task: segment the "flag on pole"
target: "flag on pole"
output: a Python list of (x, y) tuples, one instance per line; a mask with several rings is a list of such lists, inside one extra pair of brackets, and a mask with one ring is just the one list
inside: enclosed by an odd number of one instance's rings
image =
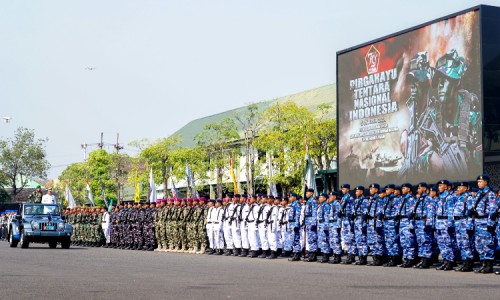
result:
[(111, 212), (112, 211), (111, 207), (113, 206), (113, 201), (114, 200), (110, 199), (110, 203), (108, 204), (110, 204), (108, 208), (108, 212)]
[(229, 156), (229, 165), (230, 175), (233, 182), (234, 189), (234, 193), (237, 194), (238, 194), (238, 188), (237, 183), (233, 166), (232, 155), (232, 153), (230, 153)]
[(273, 178), (274, 174), (274, 167), (271, 158), (269, 160), (269, 185), (270, 195), (277, 197), (278, 196), (276, 184), (274, 182), (272, 178)]
[(88, 198), (90, 202), (94, 207), (95, 205), (92, 195), (89, 183), (88, 178), (86, 178), (86, 187), (88, 194)]
[(68, 205), (67, 207), (70, 208), (74, 208), (76, 207), (76, 203), (74, 197), (73, 197), (68, 185), (66, 185), (65, 193), (65, 197), (67, 201)]
[(140, 203), (140, 187), (137, 173), (136, 171), (135, 182), (135, 186), (134, 199), (134, 203)]
[(178, 195), (179, 195), (174, 183), (173, 179), (171, 177), (171, 192), (173, 197), (175, 198), (179, 198)]
[(304, 181), (305, 183), (304, 194), (307, 189), (314, 189), (314, 195), (317, 196), (317, 194), (315, 176), (313, 164), (311, 158), (307, 153), (306, 156), (306, 166), (304, 172)]
[(105, 192), (104, 184), (101, 178), (99, 178), (101, 190), (101, 194), (104, 202), (107, 207), (109, 207), (106, 197)]
[(187, 160), (186, 161), (186, 173), (188, 181), (188, 186), (190, 187), (193, 192), (193, 197), (195, 198), (199, 198), (198, 192), (196, 191), (195, 186), (195, 182), (193, 177), (189, 166)]
[(151, 167), (150, 171), (150, 175), (149, 184), (150, 184), (149, 191), (149, 202), (152, 203), (156, 203), (157, 199), (157, 195), (155, 182), (154, 180), (153, 171)]

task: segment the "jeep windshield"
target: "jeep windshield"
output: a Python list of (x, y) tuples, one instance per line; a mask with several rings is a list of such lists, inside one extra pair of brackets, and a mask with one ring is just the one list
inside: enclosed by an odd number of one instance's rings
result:
[(25, 205), (24, 208), (24, 214), (27, 215), (49, 215), (47, 214), (55, 215), (59, 215), (60, 213), (59, 207), (56, 205)]

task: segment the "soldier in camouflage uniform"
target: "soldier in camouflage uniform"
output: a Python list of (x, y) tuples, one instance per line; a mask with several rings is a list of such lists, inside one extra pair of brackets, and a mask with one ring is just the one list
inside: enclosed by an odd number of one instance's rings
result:
[(168, 222), (169, 232), (169, 247), (170, 251), (175, 252), (180, 251), (180, 238), (179, 231), (180, 217), (182, 209), (180, 199), (174, 199), (174, 205), (171, 210), (170, 218)]
[(164, 228), (163, 225), (164, 221), (163, 212), (164, 212), (163, 208), (165, 207), (165, 203), (161, 200), (157, 200), (157, 207), (154, 214), (155, 235), (157, 242), (158, 247), (154, 250), (157, 251), (163, 251), (164, 247), (163, 241), (164, 243), (164, 241), (162, 237)]
[(171, 234), (173, 229), (172, 228), (172, 223), (174, 211), (174, 200), (175, 199), (171, 198), (168, 201), (168, 206), (166, 207), (165, 220), (165, 228), (164, 233), (165, 231), (165, 236), (166, 252), (174, 251), (173, 247), (173, 243)]
[(197, 236), (197, 225), (196, 223), (199, 212), (198, 207), (199, 199), (188, 199), (188, 205), (190, 207), (186, 221), (186, 225), (187, 247), (187, 253), (196, 253), (198, 246), (198, 241), (196, 240)]
[(189, 214), (192, 204), (192, 198), (190, 202), (189, 199), (183, 199), (183, 201), (181, 201), (181, 207), (182, 207), (178, 225), (179, 229), (179, 236), (181, 244), (181, 248), (179, 252), (186, 253), (188, 252), (188, 247), (189, 247), (188, 243), (187, 234), (187, 224), (189, 216)]
[(204, 254), (207, 248), (208, 241), (208, 237), (206, 231), (206, 221), (207, 223), (206, 216), (208, 215), (208, 211), (209, 207), (206, 204), (206, 199), (202, 196), (199, 201), (200, 215), (198, 216), (197, 227), (197, 234), (196, 238), (199, 244), (199, 250), (195, 253), (200, 254)]

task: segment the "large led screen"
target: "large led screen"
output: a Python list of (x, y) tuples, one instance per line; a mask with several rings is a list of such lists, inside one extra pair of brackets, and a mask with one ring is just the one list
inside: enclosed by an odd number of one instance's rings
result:
[(337, 61), (338, 109), (339, 183), (349, 183), (353, 185), (367, 185), (373, 182), (383, 184), (408, 182), (417, 183), (423, 181), (434, 183), (441, 179), (456, 180), (473, 180), (482, 170), (482, 106), (479, 10), (469, 12), (357, 48), (338, 53)]

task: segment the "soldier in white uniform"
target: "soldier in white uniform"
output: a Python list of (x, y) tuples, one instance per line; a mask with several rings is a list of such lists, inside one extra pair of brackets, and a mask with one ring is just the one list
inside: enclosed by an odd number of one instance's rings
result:
[(283, 197), (280, 208), (278, 217), (279, 219), (279, 224), (278, 228), (279, 232), (279, 239), (278, 248), (281, 249), (282, 253), (279, 257), (289, 257), (289, 252), (290, 254), (292, 248), (288, 249), (284, 246), (290, 244), (288, 241), (289, 235), (287, 234), (288, 230), (288, 209), (289, 211), (288, 204), (288, 197)]
[(209, 207), (206, 218), (206, 230), (208, 238), (210, 250), (206, 253), (209, 255), (215, 254), (216, 250), (215, 244), (216, 246), (215, 238), (216, 240), (216, 238), (214, 234), (214, 224), (217, 220), (216, 218), (217, 214), (216, 213), (215, 200), (210, 200), (208, 203), (208, 207)]
[(268, 198), (267, 199), (267, 195), (263, 195), (261, 199), (261, 203), (258, 214), (257, 219), (258, 226), (259, 232), (259, 237), (261, 244), (261, 246), (262, 254), (257, 257), (261, 258), (266, 258), (269, 252), (269, 244), (267, 234), (267, 218), (270, 208), (270, 207), (267, 202)]
[(233, 211), (230, 217), (230, 221), (229, 221), (234, 250), (233, 251), (233, 256), (239, 256), (241, 253), (242, 244), (240, 226), (240, 221), (239, 217), (241, 213), (241, 207), (240, 200), (241, 196), (240, 194), (236, 194), (233, 199)]
[(269, 212), (267, 216), (267, 235), (271, 252), (269, 254), (266, 258), (269, 259), (277, 259), (278, 241), (278, 218), (279, 208), (278, 204), (280, 200), (271, 196), (269, 198), (269, 203), (270, 207)]
[(247, 195), (242, 195), (242, 197), (240, 203), (241, 206), (239, 218), (240, 224), (240, 229), (242, 249), (241, 254), (238, 256), (243, 257), (244, 257), (248, 256), (250, 247), (248, 236), (248, 229), (247, 218), (249, 214), (250, 210), (250, 206), (247, 202)]
[(230, 193), (226, 195), (226, 204), (223, 209), (223, 224), (222, 226), (224, 235), (224, 239), (226, 246), (226, 250), (224, 254), (226, 256), (232, 255), (233, 253), (233, 247), (234, 247), (233, 243), (231, 226), (230, 222), (234, 211), (234, 205), (232, 201), (233, 195), (234, 194)]
[(246, 223), (248, 227), (248, 241), (250, 245), (250, 252), (249, 257), (254, 258), (258, 256), (258, 252), (260, 247), (259, 242), (259, 231), (258, 227), (257, 218), (259, 211), (260, 206), (256, 203), (258, 198), (253, 194), (250, 198), (249, 211), (245, 218), (246, 219)]
[(45, 194), (42, 198), (42, 199), (41, 203), (46, 204), (58, 204), (56, 203), (56, 199), (55, 197), (52, 193), (52, 188), (48, 188), (47, 190), (47, 194)]
[(222, 207), (222, 200), (218, 199), (215, 204), (216, 209), (215, 218), (213, 224), (213, 234), (215, 242), (216, 253), (214, 254), (218, 255), (222, 255), (223, 254), (224, 242), (222, 226), (223, 226), (223, 218), (224, 210)]
[(108, 211), (104, 208), (101, 210), (102, 216), (101, 225), (104, 237), (105, 237), (106, 241), (106, 245), (102, 246), (107, 249), (110, 245), (110, 215)]

